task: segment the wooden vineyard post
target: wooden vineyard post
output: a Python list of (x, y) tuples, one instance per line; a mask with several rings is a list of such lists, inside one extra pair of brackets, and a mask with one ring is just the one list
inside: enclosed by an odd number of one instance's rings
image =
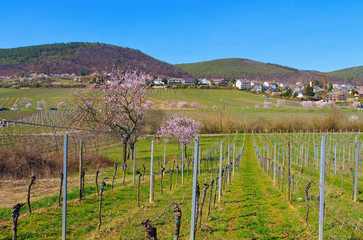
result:
[(308, 192), (311, 186), (311, 182), (310, 181), (306, 184), (305, 189), (305, 197), (306, 207), (306, 211), (305, 220), (307, 226), (308, 224), (308, 219), (309, 209), (309, 205)]
[(60, 176), (60, 187), (58, 199), (58, 205), (61, 206), (62, 191), (63, 181), (63, 173), (61, 173)]

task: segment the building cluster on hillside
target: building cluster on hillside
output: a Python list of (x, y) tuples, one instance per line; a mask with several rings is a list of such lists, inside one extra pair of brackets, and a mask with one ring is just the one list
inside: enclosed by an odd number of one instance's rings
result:
[[(159, 76), (151, 81), (154, 88), (165, 88), (171, 85), (183, 84), (184, 85), (215, 86), (225, 86), (229, 85), (241, 90), (244, 90), (253, 92), (266, 94), (270, 96), (279, 96), (294, 97), (302, 99), (318, 100), (322, 98), (324, 90), (323, 86), (321, 84), (317, 84), (311, 81), (307, 83), (297, 82), (294, 84), (286, 84), (275, 81), (263, 81), (244, 79), (238, 79), (231, 81), (229, 81), (223, 78), (218, 79), (209, 78), (211, 79), (203, 78), (194, 79), (172, 78), (168, 78), (164, 76)], [(363, 97), (363, 87), (355, 87), (348, 84), (331, 84), (331, 86), (326, 85), (326, 94), (327, 100), (336, 101), (346, 101), (350, 99), (356, 99), (359, 97)], [(309, 96), (307, 96), (307, 91), (309, 92)]]
[[(159, 75), (144, 74), (143, 77), (155, 88), (161, 88), (187, 86), (193, 86), (208, 87), (212, 88), (216, 86), (225, 86), (234, 87), (241, 90), (250, 91), (259, 94), (265, 94), (273, 97), (276, 96), (293, 97), (303, 99), (317, 100), (321, 99), (324, 91), (322, 84), (310, 81), (311, 82), (305, 83), (297, 82), (293, 84), (286, 84), (276, 81), (263, 81), (248, 79), (238, 79), (228, 80), (224, 78), (199, 78), (195, 79), (191, 78), (178, 78)], [(363, 97), (363, 86), (356, 87), (348, 84), (328, 84), (326, 94), (327, 100), (336, 101), (345, 101), (355, 99), (359, 97)], [(54, 74), (48, 75), (43, 73), (39, 74), (34, 73), (27, 76), (16, 77), (12, 76), (0, 76), (0, 79), (12, 79), (17, 78), (19, 82), (14, 82), (14, 85), (25, 82), (46, 81), (52, 78), (65, 78), (72, 79), (76, 82), (82, 82), (82, 77), (75, 74), (70, 74), (66, 73), (62, 74)], [(89, 79), (97, 79), (101, 76), (107, 76), (112, 79), (115, 74), (104, 71), (102, 72), (95, 72), (88, 75)]]

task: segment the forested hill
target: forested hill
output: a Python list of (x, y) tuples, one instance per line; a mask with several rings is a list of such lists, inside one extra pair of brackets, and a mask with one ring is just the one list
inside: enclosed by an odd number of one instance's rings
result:
[(159, 75), (164, 75), (172, 77), (176, 77), (193, 78), (193, 74), (187, 72), (170, 64), (155, 59), (145, 54), (138, 50), (111, 45), (98, 43), (72, 42), (74, 43), (62, 43), (23, 47), (8, 49), (0, 49), (0, 75), (26, 75), (32, 73), (44, 73), (48, 74), (59, 73), (65, 73), (88, 74), (97, 71), (109, 70), (113, 67), (123, 70), (136, 70), (147, 73)]
[[(256, 79), (260, 80), (285, 82), (294, 83), (298, 81), (305, 82), (311, 79), (320, 79), (309, 71), (301, 70), (275, 64), (253, 61), (248, 59), (234, 58), (229, 58), (225, 59), (221, 59), (209, 61), (193, 63), (180, 64), (174, 65), (180, 68), (199, 76), (210, 78), (228, 78), (226, 79), (239, 78)], [(328, 73), (328, 82), (353, 83), (361, 85), (363, 84), (363, 73), (353, 75), (351, 69), (341, 70)], [(356, 74), (358, 71), (356, 68)], [(362, 66), (361, 73), (363, 70)]]

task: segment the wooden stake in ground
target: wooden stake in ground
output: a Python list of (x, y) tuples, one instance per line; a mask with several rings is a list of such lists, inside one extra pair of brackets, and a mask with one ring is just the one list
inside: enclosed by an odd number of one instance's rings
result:
[(31, 180), (29, 184), (27, 195), (27, 204), (29, 213), (31, 216), (31, 210), (30, 199), (30, 195), (31, 187), (35, 180), (36, 176), (34, 174), (31, 178)]
[(84, 191), (85, 177), (85, 171), (82, 171), (81, 177), (82, 179), (82, 196)]
[(210, 214), (210, 210), (212, 198), (213, 190), (214, 179), (212, 179), (210, 183), (210, 194), (209, 198), (208, 211), (207, 215), (209, 216)]
[(150, 220), (148, 219), (144, 220), (140, 223), (144, 226), (146, 233), (146, 238), (149, 240), (157, 240), (157, 229), (154, 227), (150, 225)]
[(143, 165), (143, 172), (142, 177), (143, 175), (143, 180), (144, 180), (146, 168), (144, 164)]
[(172, 239), (177, 240), (179, 239), (180, 227), (181, 223), (182, 213), (181, 209), (179, 205), (175, 205), (174, 207), (175, 219), (174, 238)]
[(112, 182), (111, 189), (113, 189), (115, 177), (116, 177), (117, 169), (117, 163), (114, 163), (114, 172)]
[(194, 233), (194, 237), (197, 230), (197, 226), (199, 214), (199, 203), (200, 191), (199, 184), (197, 181), (196, 190), (196, 205), (195, 212), (196, 210), (195, 220)]
[(308, 224), (308, 219), (309, 209), (309, 205), (308, 192), (311, 186), (311, 182), (310, 181), (306, 184), (305, 189), (305, 195), (306, 209), (306, 213), (305, 220), (307, 226)]
[(97, 169), (96, 174), (95, 183), (96, 181), (96, 189), (98, 196), (99, 194), (98, 181), (99, 169)]
[(61, 173), (60, 176), (60, 181), (61, 179), (60, 183), (60, 187), (58, 201), (59, 206), (61, 206), (62, 191), (63, 181), (63, 173)]
[(177, 164), (176, 171), (176, 189), (178, 186), (178, 177), (179, 171), (179, 167)]
[(11, 239), (16, 240), (17, 238), (17, 225), (19, 214), (20, 208), (24, 205), (26, 204), (24, 203), (17, 203), (17, 204), (13, 206), (11, 210), (12, 212), (12, 216), (13, 228), (12, 226), (13, 232), (13, 238)]
[(123, 178), (123, 184), (125, 184), (125, 179), (126, 177), (127, 165), (125, 161), (123, 164), (123, 169), (124, 173)]
[(138, 175), (138, 181), (137, 190), (138, 188), (137, 197), (137, 201), (139, 208), (140, 206), (139, 200), (140, 198), (140, 183), (142, 174), (138, 171), (136, 172)]
[(99, 197), (100, 195), (99, 207), (99, 211), (98, 216), (99, 220), (98, 229), (100, 229), (101, 225), (102, 221), (101, 223), (101, 217), (102, 203), (102, 199), (104, 188), (106, 185), (105, 181), (103, 179), (101, 182)]
[(161, 188), (160, 189), (162, 195), (163, 191), (163, 177), (165, 169), (165, 167), (162, 167), (161, 172), (160, 182), (161, 186), (160, 184)]
[(202, 220), (203, 208), (206, 196), (206, 192), (209, 187), (210, 186), (206, 183), (204, 183), (203, 194), (201, 203), (200, 212), (199, 225), (199, 229), (201, 229), (202, 225), (201, 227)]

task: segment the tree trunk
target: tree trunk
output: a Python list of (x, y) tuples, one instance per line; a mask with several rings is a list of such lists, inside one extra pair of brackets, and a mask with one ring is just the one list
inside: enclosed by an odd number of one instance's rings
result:
[(182, 214), (182, 210), (181, 212), (180, 206), (176, 205), (174, 206), (175, 220), (174, 237), (174, 238), (172, 239), (177, 240), (179, 239), (180, 229)]
[(99, 169), (97, 169), (96, 174), (95, 180), (96, 184), (96, 189), (98, 196), (99, 194), (98, 181)]
[(31, 178), (31, 180), (28, 188), (27, 197), (27, 202), (29, 214), (31, 215), (31, 211), (30, 198), (30, 193), (32, 184), (33, 184), (36, 177), (34, 174)]
[(126, 167), (127, 155), (127, 145), (128, 145), (127, 143), (129, 138), (127, 137), (126, 137), (123, 142), (123, 161), (122, 168), (124, 172), (123, 180), (123, 184), (125, 184), (126, 171), (127, 165)]
[(199, 225), (199, 229), (201, 229), (202, 220), (203, 208), (206, 196), (206, 192), (209, 187), (210, 186), (206, 183), (204, 183), (203, 194), (200, 208), (200, 212)]
[(61, 179), (60, 183), (60, 187), (58, 201), (59, 206), (61, 206), (62, 191), (63, 181), (63, 173), (61, 173), (60, 176), (60, 181)]
[(150, 225), (150, 220), (148, 219), (144, 220), (143, 220), (141, 224), (144, 226), (146, 233), (146, 238), (149, 240), (157, 240), (157, 229), (154, 227)]
[(17, 225), (19, 214), (20, 208), (26, 203), (17, 203), (17, 204), (13, 206), (11, 210), (12, 212), (12, 216), (13, 228), (12, 226), (13, 232), (13, 238), (11, 239), (16, 240), (17, 238)]
[(100, 195), (99, 207), (99, 211), (98, 216), (99, 220), (98, 229), (100, 229), (101, 225), (102, 221), (101, 223), (101, 218), (102, 202), (102, 198), (105, 185), (106, 187), (106, 182), (105, 184), (104, 180), (102, 180), (100, 190), (99, 196)]

